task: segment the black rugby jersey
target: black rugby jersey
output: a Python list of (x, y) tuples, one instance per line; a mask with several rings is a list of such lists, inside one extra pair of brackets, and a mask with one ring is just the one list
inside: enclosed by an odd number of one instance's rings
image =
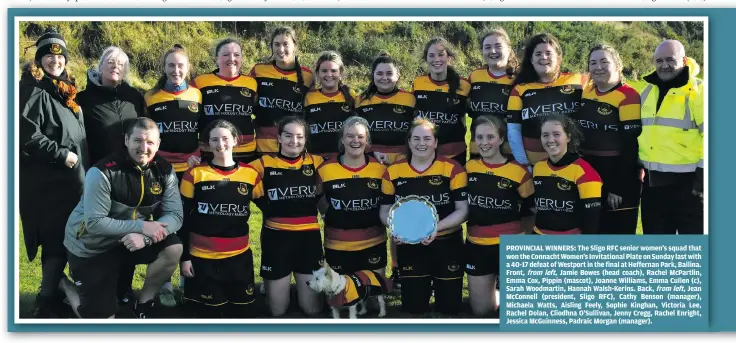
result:
[[(305, 99), (305, 116), (309, 129), (308, 152), (327, 158), (333, 158), (338, 154), (339, 132), (342, 127), (343, 122), (348, 118), (354, 115), (353, 108), (347, 102), (342, 92), (326, 93), (321, 90), (313, 90), (308, 93)], [(351, 89), (351, 96), (355, 99), (355, 92)]]
[[(505, 74), (501, 76), (495, 76), (489, 72), (487, 67), (475, 69), (468, 78), (471, 85), (471, 90), (469, 94), (468, 113), (471, 119), (471, 124), (478, 116), (495, 116), (506, 121), (507, 110), (506, 110), (513, 80), (513, 78)], [(478, 150), (472, 136), (470, 142), (470, 151), (471, 155), (478, 154)], [(503, 145), (504, 152), (510, 153), (507, 142)]]
[(468, 189), (469, 213), (467, 225), (467, 240), (475, 244), (482, 245), (490, 245), (499, 244), (499, 235), (522, 233), (521, 218), (532, 215), (534, 187), (531, 173), (526, 168), (514, 161), (508, 161), (503, 164), (490, 165), (481, 159), (472, 159), (465, 165), (468, 176)]
[(229, 80), (218, 75), (214, 72), (209, 74), (203, 74), (194, 79), (191, 86), (199, 88), (203, 98), (202, 103), (205, 110), (200, 118), (199, 129), (202, 130), (211, 122), (218, 119), (224, 119), (235, 125), (240, 133), (237, 146), (232, 149), (234, 154), (250, 152), (255, 151), (256, 145), (255, 141), (253, 117), (257, 98), (257, 88), (255, 79), (243, 74)]
[(207, 259), (221, 259), (231, 257), (242, 253), (249, 249), (249, 232), (250, 202), (263, 196), (263, 189), (260, 176), (255, 169), (245, 164), (237, 164), (229, 168), (204, 164), (190, 169), (181, 180), (180, 191), (185, 204), (185, 221), (180, 236), (185, 244), (184, 254)]
[(409, 126), (414, 116), (414, 108), (416, 101), (414, 94), (401, 90), (386, 94), (377, 93), (366, 99), (359, 97), (356, 101), (356, 114), (368, 120), (371, 137), (371, 145), (369, 150), (387, 154), (389, 158), (389, 163), (394, 163), (406, 154), (406, 144)]
[(201, 91), (193, 87), (188, 87), (184, 91), (172, 93), (165, 90), (150, 90), (145, 95), (146, 115), (158, 124), (159, 128), (161, 143), (157, 153), (174, 166), (175, 172), (182, 172), (188, 170), (187, 160), (190, 156), (197, 154), (199, 149), (198, 132), (198, 122), (203, 114), (202, 99)]
[[(418, 171), (411, 166), (408, 160), (402, 160), (388, 167), (383, 177), (382, 184), (383, 196), (382, 205), (391, 205), (400, 198), (412, 195), (423, 197), (435, 204), (440, 221), (455, 211), (455, 201), (467, 201), (467, 173), (456, 161), (441, 156), (436, 158), (432, 165), (423, 172)], [(459, 231), (463, 228), (459, 226), (437, 233), (437, 237), (446, 236)]]
[(263, 225), (268, 228), (280, 230), (299, 231), (320, 229), (317, 218), (317, 204), (318, 200), (316, 192), (317, 180), (317, 169), (323, 163), (324, 159), (317, 155), (312, 155), (308, 153), (295, 159), (291, 159), (280, 154), (274, 156), (265, 155), (249, 164), (261, 175), (265, 195), (257, 204), (263, 213)]
[(293, 115), (303, 115), (303, 103), (306, 92), (313, 84), (313, 75), (311, 70), (305, 67), (301, 67), (303, 82), (302, 87), (298, 86), (298, 79), (296, 70), (284, 70), (276, 66), (275, 62), (271, 63), (256, 64), (249, 74), (257, 80), (258, 103), (255, 120), (256, 128), (257, 151), (261, 152), (274, 153), (278, 152), (277, 133), (276, 125), (281, 118)]
[(597, 172), (584, 160), (575, 154), (568, 153), (556, 163), (546, 160), (538, 163), (534, 166), (533, 175), (535, 193), (534, 198), (537, 211), (535, 219), (535, 232), (539, 234), (575, 234), (582, 233), (586, 234), (597, 233), (601, 203), (601, 194), (602, 182)]
[(414, 79), (412, 91), (416, 99), (415, 111), (417, 115), (432, 121), (438, 126), (439, 130), (437, 137), (438, 141), (437, 154), (450, 158), (462, 153), (467, 149), (465, 141), (466, 131), (466, 124), (465, 120), (467, 99), (470, 89), (470, 83), (462, 77), (460, 81), (460, 85), (456, 93), (455, 97), (451, 98), (449, 94), (449, 86), (446, 81), (440, 82), (433, 81), (428, 75), (422, 75)]
[(380, 221), (379, 212), (382, 197), (381, 182), (386, 167), (374, 158), (367, 155), (365, 157), (366, 165), (360, 168), (351, 168), (340, 163), (341, 154), (336, 159), (327, 162), (318, 169), (318, 181), (329, 206), (324, 221), (325, 247), (333, 250), (352, 251), (361, 250), (375, 246), (386, 241), (386, 230)]
[(507, 123), (520, 123), (524, 149), (531, 166), (547, 157), (546, 153), (541, 144), (541, 119), (546, 116), (554, 114), (573, 116), (580, 110), (582, 90), (585, 79), (582, 74), (572, 73), (563, 73), (555, 81), (548, 83), (537, 82), (517, 85), (512, 89), (509, 99), (507, 111)]

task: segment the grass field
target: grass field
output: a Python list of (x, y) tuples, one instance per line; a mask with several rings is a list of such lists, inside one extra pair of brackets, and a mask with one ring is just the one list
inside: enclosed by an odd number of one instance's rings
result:
[[(23, 241), (22, 230), (20, 230), (20, 249), (19, 253), (20, 265), (20, 318), (30, 317), (34, 307), (34, 301), (41, 278), (40, 257), (30, 263), (26, 256), (26, 250)], [(253, 253), (255, 274), (257, 286), (261, 284), (262, 280), (258, 274), (261, 259), (260, 238), (260, 230), (262, 218), (261, 211), (255, 206), (251, 204), (251, 214), (249, 222), (250, 228), (250, 242)], [(397, 291), (387, 297), (388, 312), (387, 317), (392, 318), (400, 318), (407, 316), (399, 310), (400, 304), (400, 295)], [(138, 290), (142, 287), (145, 274), (145, 266), (138, 266), (134, 277), (133, 286), (134, 290)], [(464, 310), (459, 317), (472, 317), (467, 302), (468, 298), (467, 283), (467, 278), (463, 279), (463, 294)], [(290, 310), (287, 316), (297, 318), (302, 316), (298, 308), (295, 296), (293, 293)], [(172, 278), (172, 283), (176, 289), (179, 283), (178, 277), (179, 273), (178, 268), (174, 273), (175, 277)], [(165, 313), (172, 317), (181, 316), (175, 308)], [(258, 306), (262, 307), (264, 316), (266, 316), (266, 309), (261, 296), (258, 300)], [(122, 308), (119, 317), (125, 317), (130, 314), (128, 309)], [(389, 253), (387, 275), (390, 275), (391, 258)], [(641, 234), (641, 221), (637, 227), (637, 234)], [(469, 131), (466, 135), (466, 141), (471, 140)], [(376, 314), (369, 312), (369, 317)], [(292, 284), (295, 282), (292, 277)], [(325, 316), (329, 315), (325, 311)], [(433, 313), (428, 315), (435, 316)]]

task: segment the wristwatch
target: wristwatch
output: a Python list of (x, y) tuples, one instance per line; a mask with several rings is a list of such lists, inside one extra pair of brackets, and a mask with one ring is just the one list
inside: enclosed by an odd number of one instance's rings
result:
[(148, 236), (144, 236), (144, 240), (145, 246), (150, 246), (152, 244), (152, 240)]

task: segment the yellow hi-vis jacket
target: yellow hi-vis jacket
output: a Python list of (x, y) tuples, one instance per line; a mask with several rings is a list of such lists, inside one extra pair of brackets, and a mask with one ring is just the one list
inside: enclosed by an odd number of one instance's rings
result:
[(699, 72), (699, 65), (692, 58), (687, 58), (686, 64), (689, 68), (690, 73), (688, 82), (685, 86), (670, 89), (663, 99), (658, 112), (656, 107), (659, 96), (658, 86), (648, 83), (642, 89), (638, 89), (641, 96), (641, 110), (642, 132), (638, 138), (639, 148), (639, 159), (644, 168), (651, 171), (682, 173), (693, 172), (699, 167), (703, 169), (704, 111), (703, 81), (695, 77)]

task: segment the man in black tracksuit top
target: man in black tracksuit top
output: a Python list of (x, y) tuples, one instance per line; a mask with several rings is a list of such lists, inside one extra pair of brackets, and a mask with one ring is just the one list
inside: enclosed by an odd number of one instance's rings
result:
[(148, 264), (145, 283), (139, 295), (134, 311), (138, 318), (150, 317), (157, 291), (169, 279), (176, 268), (182, 252), (182, 243), (174, 233), (182, 226), (183, 212), (177, 178), (171, 165), (156, 154), (160, 142), (158, 126), (150, 118), (138, 118), (127, 130), (125, 143), (128, 153), (114, 154), (100, 161), (87, 172), (83, 197), (67, 221), (64, 244), (68, 252), (70, 270), (77, 286), (67, 281), (62, 286), (74, 310), (82, 318), (111, 318), (117, 311), (117, 284), (123, 264)]

